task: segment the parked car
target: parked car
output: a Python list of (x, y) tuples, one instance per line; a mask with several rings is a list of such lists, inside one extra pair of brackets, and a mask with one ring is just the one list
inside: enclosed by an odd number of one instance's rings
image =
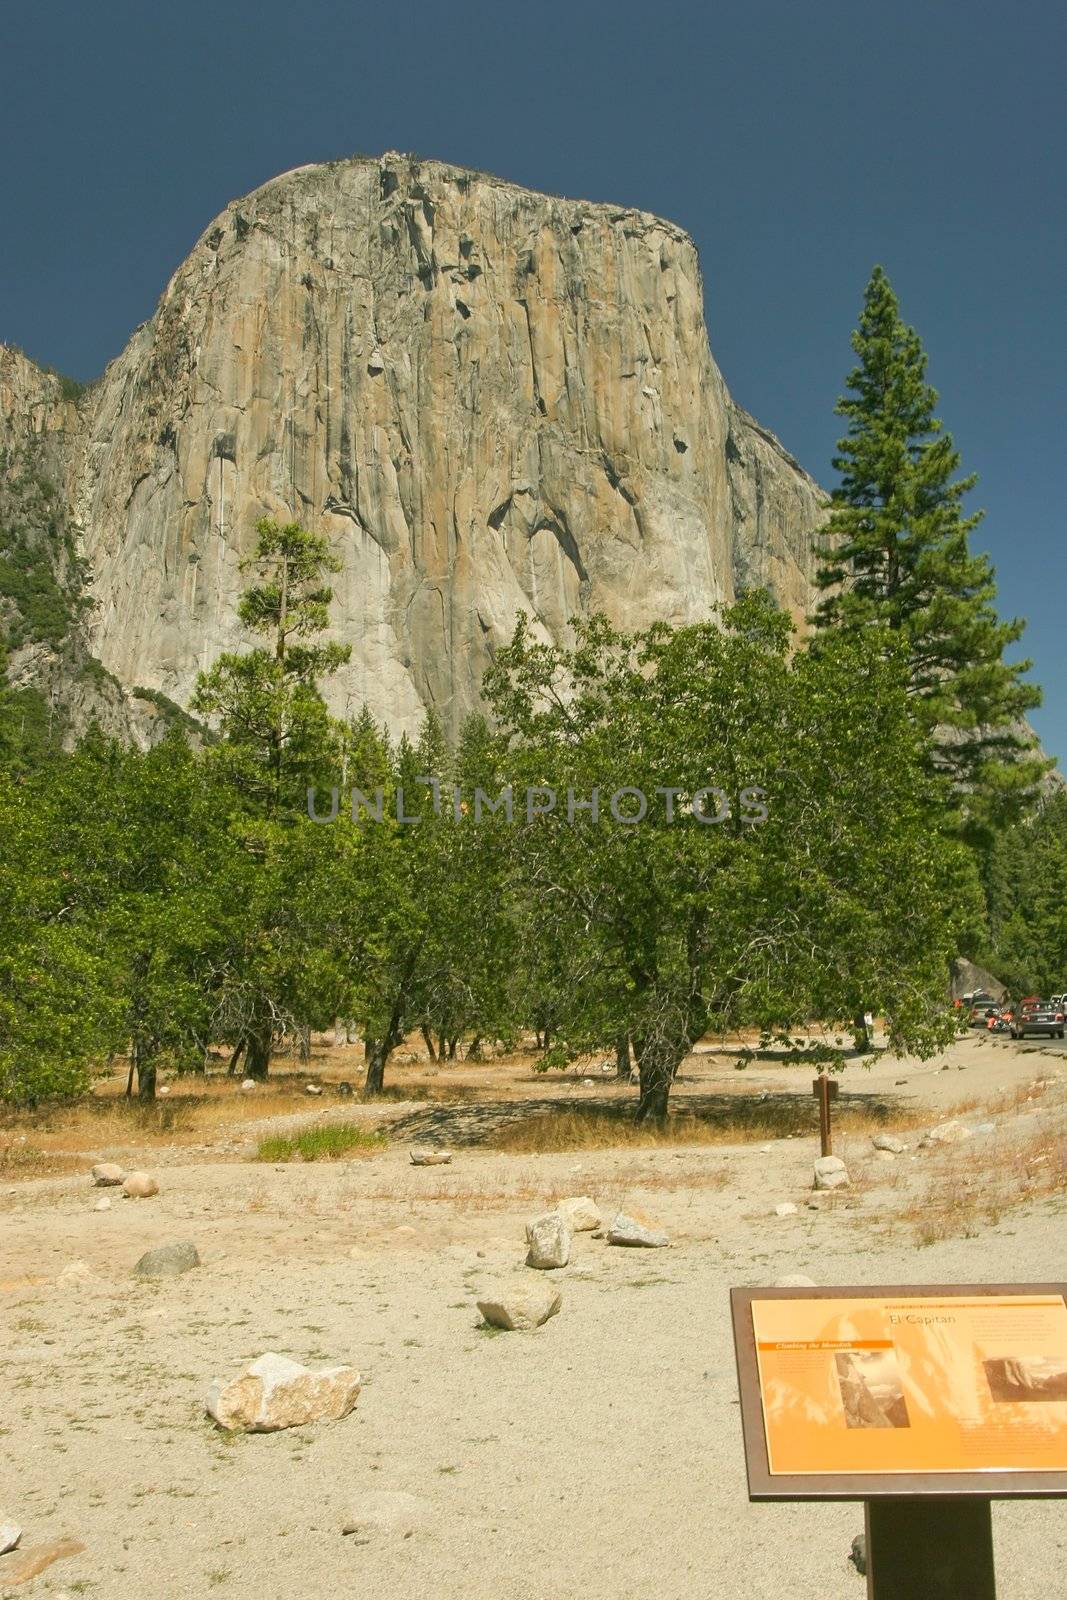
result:
[(1039, 1003), (1035, 1004), (1024, 1002), (1013, 1020), (1011, 1031), (1012, 1039), (1022, 1039), (1029, 1033), (1064, 1039), (1067, 1024), (1067, 1014), (1062, 1007), (1055, 1007), (1049, 1004)]

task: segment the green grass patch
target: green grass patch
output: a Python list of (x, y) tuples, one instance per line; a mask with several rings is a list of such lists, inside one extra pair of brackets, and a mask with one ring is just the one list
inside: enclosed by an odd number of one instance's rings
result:
[(263, 1162), (280, 1163), (297, 1161), (337, 1160), (353, 1154), (369, 1154), (387, 1147), (388, 1141), (382, 1132), (348, 1123), (309, 1128), (294, 1136), (277, 1135), (262, 1139), (257, 1147), (256, 1159)]

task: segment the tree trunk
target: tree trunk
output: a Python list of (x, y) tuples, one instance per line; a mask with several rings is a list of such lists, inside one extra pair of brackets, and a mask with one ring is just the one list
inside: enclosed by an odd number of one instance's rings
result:
[(447, 1045), (447, 1037), (442, 1029), (438, 1034), (438, 1040), (437, 1044), (438, 1054), (438, 1059), (442, 1061), (446, 1059)]
[(481, 1035), (476, 1035), (468, 1050), (467, 1055), (468, 1060), (480, 1061), (482, 1058), (481, 1049), (482, 1039)]
[(631, 1073), (631, 1065), (628, 1033), (624, 1033), (619, 1035), (616, 1041), (616, 1074), (619, 1079), (629, 1080)]
[(856, 1050), (865, 1053), (871, 1049), (869, 1031), (867, 1025), (865, 1012), (861, 1009), (856, 1013), (853, 1023), (854, 1040)]
[(453, 1061), (456, 1057), (459, 1039), (458, 1035), (451, 1037), (448, 1041), (448, 1059)]
[(384, 1085), (384, 1073), (388, 1058), (392, 1051), (393, 1045), (388, 1038), (379, 1040), (368, 1037), (366, 1041), (366, 1052), (367, 1064), (363, 1098), (369, 1098), (381, 1093)]
[(126, 1099), (132, 1098), (134, 1077), (136, 1069), (134, 1056), (131, 1051), (130, 1063), (125, 1092)]
[(311, 1061), (311, 1032), (310, 1025), (306, 1023), (299, 1023), (298, 1030), (299, 1058), (302, 1065), (306, 1065)]
[(661, 1043), (654, 1044), (635, 1040), (634, 1047), (639, 1069), (639, 1094), (636, 1118), (637, 1122), (653, 1122), (661, 1125), (666, 1121), (670, 1089), (679, 1062), (684, 1059), (685, 1049), (684, 1043), (677, 1048), (667, 1048)]
[(253, 1033), (246, 1038), (246, 1068), (248, 1077), (261, 1082), (267, 1078), (272, 1054), (272, 1036), (269, 1032), (261, 1034)]
[(420, 1030), (429, 1054), (429, 1058), (432, 1062), (437, 1059), (432, 1034), (427, 1024), (421, 1024)]
[(141, 1061), (138, 1067), (138, 1099), (142, 1104), (154, 1102), (156, 1095), (156, 1086), (157, 1070), (154, 1062)]
[(235, 1075), (237, 1070), (237, 1066), (241, 1056), (245, 1052), (247, 1041), (242, 1038), (237, 1044), (231, 1056), (227, 1070), (229, 1075)]

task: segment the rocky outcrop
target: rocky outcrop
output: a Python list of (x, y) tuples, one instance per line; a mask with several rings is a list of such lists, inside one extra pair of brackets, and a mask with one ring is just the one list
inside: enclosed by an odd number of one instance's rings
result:
[[(293, 517), (328, 532), (341, 559), (331, 625), (353, 654), (327, 691), (335, 710), (368, 706), (397, 730), (414, 728), (431, 705), (452, 729), (476, 701), (483, 671), (524, 610), (545, 638), (568, 639), (572, 617), (602, 610), (621, 627), (694, 622), (747, 586), (766, 586), (799, 618), (808, 607), (819, 490), (772, 436), (732, 403), (709, 351), (696, 249), (680, 228), (644, 212), (549, 197), (452, 166), (392, 154), (296, 169), (232, 204), (210, 225), (166, 288), (158, 309), (78, 406), (76, 430), (65, 415), (65, 483), (92, 577), (92, 645), (114, 678), (186, 704), (198, 670), (243, 642), (235, 609), (257, 516)], [(26, 398), (40, 429), (50, 427), (50, 409)]]

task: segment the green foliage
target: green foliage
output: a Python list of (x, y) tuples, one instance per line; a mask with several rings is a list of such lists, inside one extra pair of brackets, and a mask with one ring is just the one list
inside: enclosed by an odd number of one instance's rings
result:
[(294, 1161), (338, 1160), (353, 1153), (375, 1153), (388, 1147), (388, 1140), (383, 1132), (351, 1124), (331, 1124), (304, 1130), (292, 1137), (279, 1135), (262, 1139), (257, 1148), (256, 1159), (263, 1162), (282, 1163)]
[[(810, 1020), (849, 1021), (864, 1004), (887, 1012), (894, 1044), (927, 1053), (944, 1043), (952, 1026), (944, 1005), (945, 973), (962, 925), (977, 914), (977, 892), (969, 857), (929, 825), (941, 797), (923, 769), (924, 745), (907, 693), (905, 654), (883, 632), (840, 633), (817, 652), (789, 656), (789, 622), (761, 595), (752, 595), (713, 624), (625, 637), (598, 618), (581, 627), (573, 651), (534, 643), (523, 626), (487, 676), (488, 698), (506, 736), (516, 787), (551, 786), (562, 799), (556, 809), (513, 830), (512, 894), (524, 917), (520, 947), (549, 978), (563, 1053), (611, 1045), (623, 1033), (632, 1039), (641, 1075), (640, 1116), (662, 1117), (674, 1072), (691, 1044), (707, 1030), (748, 1024), (774, 1031)], [(637, 827), (565, 807), (562, 796), (588, 801), (596, 788), (606, 811), (610, 795), (629, 786), (649, 797), (670, 788), (676, 815), (668, 821), (666, 800)], [(689, 802), (712, 785), (726, 795), (730, 816), (718, 826), (698, 822)], [(765, 791), (767, 820), (752, 824), (744, 790)]]
[(938, 396), (925, 380), (927, 359), (917, 334), (902, 322), (896, 297), (883, 270), (876, 266), (868, 284), (859, 326), (851, 341), (859, 362), (847, 377), (848, 393), (836, 406), (849, 425), (832, 464), (841, 476), (822, 535), (818, 581), (825, 594), (815, 617), (820, 627), (884, 628), (901, 635), (907, 647), (908, 684), (929, 741), (933, 768), (949, 777), (965, 806), (966, 831), (973, 842), (988, 845), (992, 831), (1030, 804), (1047, 765), (1033, 755), (1034, 742), (1021, 722), (1027, 711), (1040, 703), (1040, 691), (1022, 680), (1031, 663), (1005, 661), (1005, 651), (1022, 637), (1022, 621), (1000, 622), (995, 609), (995, 575), (987, 556), (972, 554), (968, 540), (982, 513), (965, 514), (961, 506), (975, 476), (958, 477), (959, 456), (935, 411)]
[(221, 774), (250, 810), (271, 816), (303, 809), (306, 790), (330, 775), (339, 751), (338, 730), (318, 690), (318, 678), (335, 670), (349, 659), (351, 647), (307, 642), (326, 627), (331, 590), (322, 576), (340, 568), (325, 539), (293, 523), (282, 526), (267, 518), (258, 521), (256, 553), (243, 565), (256, 569), (260, 580), (242, 594), (238, 613), (247, 629), (270, 637), (272, 647), (222, 655), (209, 672), (199, 674), (192, 709), (218, 719), (222, 740), (214, 756)]
[(0, 611), (6, 618), (8, 642), (12, 649), (29, 642), (45, 643), (57, 649), (68, 637), (88, 604), (84, 592), (84, 564), (76, 557), (73, 538), (59, 494), (42, 469), (39, 444), (29, 444), (18, 449), (0, 450)]
[(1036, 815), (1007, 830), (998, 838), (990, 857), (986, 885), (989, 910), (988, 936), (976, 949), (976, 957), (1018, 995), (1062, 993), (1067, 987), (1067, 902), (1063, 893), (1067, 880), (1067, 793), (1060, 791), (1051, 797)]

